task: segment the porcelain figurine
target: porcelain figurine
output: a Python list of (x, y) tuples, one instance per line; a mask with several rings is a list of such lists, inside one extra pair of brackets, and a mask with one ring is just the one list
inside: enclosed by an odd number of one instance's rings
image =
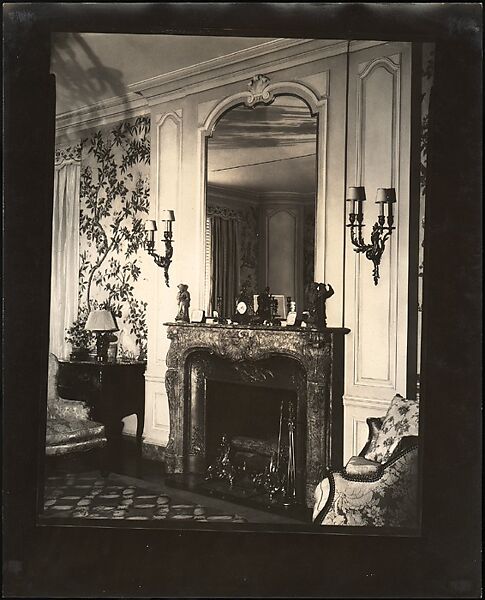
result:
[(182, 283), (177, 286), (179, 291), (177, 295), (177, 300), (179, 309), (175, 320), (178, 321), (190, 322), (189, 314), (190, 300), (190, 294), (188, 291), (188, 285)]

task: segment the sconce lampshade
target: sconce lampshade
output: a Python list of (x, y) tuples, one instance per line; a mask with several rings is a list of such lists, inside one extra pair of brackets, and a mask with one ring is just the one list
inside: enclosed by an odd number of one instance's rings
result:
[(375, 203), (396, 203), (396, 195), (395, 188), (378, 188), (377, 190)]
[(101, 332), (118, 331), (117, 325), (111, 311), (107, 310), (92, 310), (89, 315), (87, 321), (85, 325), (85, 329), (97, 332)]
[(366, 200), (365, 187), (363, 186), (359, 186), (355, 187), (350, 187), (348, 188), (347, 199), (349, 201), (357, 201), (361, 202)]
[(175, 221), (175, 217), (174, 212), (173, 210), (162, 210), (161, 213), (161, 220), (165, 222), (173, 222)]
[(156, 221), (152, 220), (146, 220), (145, 223), (145, 231), (155, 231), (157, 230)]

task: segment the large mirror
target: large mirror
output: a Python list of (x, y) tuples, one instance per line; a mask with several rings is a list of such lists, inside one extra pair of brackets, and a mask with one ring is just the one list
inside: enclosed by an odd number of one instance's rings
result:
[(235, 312), (236, 305), (242, 294), (251, 301), (250, 312), (257, 309), (257, 296), (267, 288), (278, 301), (276, 306), (277, 316), (285, 317), (290, 301), (296, 302), (297, 310), (304, 310), (306, 287), (314, 280), (315, 206), (317, 183), (317, 116), (312, 114), (307, 104), (300, 98), (288, 95), (279, 95), (270, 105), (260, 104), (250, 108), (243, 104), (232, 107), (218, 120), (212, 135), (207, 139), (206, 248), (206, 306), (209, 315), (216, 311), (229, 319)]

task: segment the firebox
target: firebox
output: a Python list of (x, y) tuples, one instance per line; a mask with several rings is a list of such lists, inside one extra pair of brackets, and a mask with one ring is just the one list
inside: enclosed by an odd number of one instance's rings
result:
[[(306, 420), (299, 415), (297, 390), (213, 380), (207, 380), (205, 406), (205, 452), (207, 480), (221, 488), (224, 483), (229, 487), (225, 494), (241, 494), (243, 488), (246, 495), (254, 498), (258, 495), (281, 503), (288, 499), (299, 504), (304, 503), (304, 485)], [(211, 468), (218, 464), (224, 438), (230, 451), (228, 456), (234, 475), (234, 482), (230, 483), (227, 476), (211, 477)], [(271, 480), (270, 468), (273, 464), (273, 475)]]

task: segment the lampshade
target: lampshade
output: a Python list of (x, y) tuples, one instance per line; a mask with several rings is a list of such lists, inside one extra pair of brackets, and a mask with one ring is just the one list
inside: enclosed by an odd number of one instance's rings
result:
[(118, 327), (110, 310), (92, 310), (89, 315), (85, 327), (86, 330), (97, 331), (117, 331)]
[(145, 223), (145, 230), (148, 231), (155, 231), (157, 230), (156, 221), (152, 220), (146, 220)]
[(396, 194), (394, 188), (378, 188), (377, 190), (375, 203), (396, 203)]
[(162, 221), (173, 222), (175, 221), (174, 211), (172, 210), (162, 210), (161, 213), (161, 219)]
[(350, 187), (348, 188), (347, 199), (349, 201), (359, 201), (361, 202), (366, 200), (365, 187), (363, 186), (360, 186), (356, 187)]

